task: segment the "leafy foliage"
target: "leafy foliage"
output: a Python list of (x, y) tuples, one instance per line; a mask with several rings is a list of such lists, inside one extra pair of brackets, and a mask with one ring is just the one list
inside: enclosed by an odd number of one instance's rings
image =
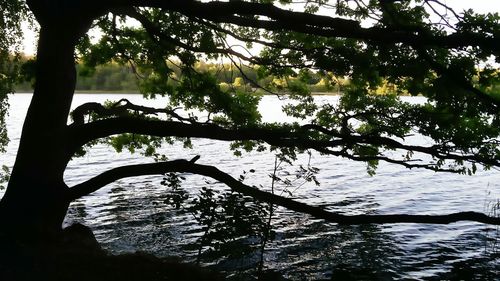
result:
[[(198, 191), (188, 191), (183, 187), (184, 175), (173, 173), (167, 173), (160, 184), (167, 187), (167, 196), (164, 203), (178, 210), (190, 213), (201, 227), (202, 234), (198, 239), (198, 260), (206, 258), (211, 261), (230, 256), (234, 258), (241, 258), (256, 252), (261, 252), (260, 269), (262, 271), (263, 257), (266, 243), (274, 239), (274, 232), (272, 228), (273, 211), (277, 207), (272, 204), (266, 204), (253, 198), (234, 191), (221, 190), (213, 186), (216, 183), (205, 181), (207, 185), (203, 187)], [(311, 182), (319, 185), (316, 175), (320, 170), (310, 165), (310, 159), (308, 165), (300, 165), (296, 168), (292, 165), (285, 167), (286, 162), (282, 161), (277, 156), (274, 171), (269, 176), (271, 183), (272, 192), (291, 196), (306, 183)], [(251, 169), (242, 173), (238, 179), (241, 183), (256, 170)]]
[[(361, 35), (351, 34), (331, 36), (323, 35), (313, 26), (306, 32), (295, 31), (292, 24), (289, 29), (261, 29), (243, 25), (213, 21), (209, 18), (197, 17), (177, 11), (167, 12), (159, 8), (132, 9), (119, 13), (106, 15), (98, 20), (95, 27), (105, 34), (96, 45), (84, 39), (79, 49), (81, 60), (90, 68), (106, 62), (129, 64), (139, 79), (139, 87), (145, 96), (166, 95), (172, 108), (180, 107), (207, 113), (211, 122), (227, 128), (271, 126), (262, 123), (257, 108), (259, 96), (251, 93), (255, 89), (268, 93), (286, 95), (293, 101), (282, 108), (287, 115), (322, 126), (331, 133), (306, 132), (303, 137), (324, 141), (346, 140), (334, 149), (320, 152), (368, 162), (368, 172), (373, 174), (379, 160), (385, 160), (406, 165), (466, 173), (476, 171), (475, 164), (482, 163), (488, 167), (500, 157), (495, 139), (500, 135), (498, 123), (498, 71), (489, 62), (490, 57), (499, 55), (496, 48), (485, 45), (473, 47), (462, 46), (452, 47), (438, 42), (453, 34), (485, 38), (498, 36), (498, 14), (479, 15), (467, 10), (461, 16), (445, 6), (453, 19), (443, 20), (443, 25), (433, 24), (432, 17), (439, 16), (430, 1), (349, 3), (345, 1), (308, 1), (303, 8), (308, 13), (327, 11), (354, 20), (346, 24), (360, 29), (359, 21), (369, 20), (371, 26), (366, 32), (376, 40), (369, 40)], [(391, 158), (392, 150), (401, 149), (405, 145), (393, 145), (391, 138), (402, 142), (415, 133), (434, 140), (430, 161), (419, 159), (412, 149), (403, 149), (404, 158)], [(338, 104), (317, 105), (311, 95), (312, 83), (328, 88), (341, 87), (343, 95)], [(260, 45), (262, 50), (258, 55), (247, 55), (234, 49), (227, 41), (230, 36), (249, 46)], [(402, 32), (401, 39), (391, 41), (377, 39), (381, 34), (394, 31)], [(248, 140), (233, 144), (248, 150), (262, 147), (258, 141)], [(210, 65), (203, 62), (208, 59), (213, 61), (224, 57), (230, 60), (230, 67)], [(223, 83), (221, 73), (229, 68), (236, 69), (237, 76)], [(424, 102), (411, 104), (401, 99), (405, 95), (424, 96)], [(412, 42), (415, 33), (431, 43)], [(134, 18), (140, 25), (126, 25), (126, 18)], [(274, 124), (275, 127), (287, 128), (289, 124)], [(252, 88), (240, 88), (243, 81)], [(282, 148), (292, 155), (297, 151)], [(289, 1), (278, 1), (282, 5), (288, 5)], [(338, 23), (339, 30), (343, 30), (343, 23)], [(457, 159), (454, 154), (464, 155)], [(276, 1), (263, 1), (268, 4)]]
[(13, 85), (19, 80), (20, 68), (21, 64), (19, 62), (21, 58), (20, 49), (23, 36), (20, 24), (24, 21), (28, 22), (30, 20), (29, 13), (24, 1), (14, 0), (1, 0), (0, 3), (0, 152), (4, 152), (8, 141), (7, 130), (5, 124), (5, 120), (8, 108), (8, 94), (13, 92)]
[(224, 191), (216, 190), (212, 188), (202, 187), (198, 195), (190, 199), (189, 192), (182, 188), (181, 184), (185, 178), (174, 173), (168, 173), (162, 182), (168, 189), (168, 195), (165, 203), (177, 209), (182, 207), (194, 217), (197, 222), (202, 228), (202, 235), (198, 240), (198, 258), (207, 257), (212, 260), (218, 258), (229, 255), (233, 255), (237, 257), (241, 257), (254, 251), (259, 244), (251, 241), (256, 237), (260, 242), (269, 230), (267, 220), (268, 210), (264, 204), (252, 198), (233, 191)]
[(10, 169), (6, 165), (2, 165), (0, 173), (0, 190), (5, 189), (4, 184), (9, 182), (10, 176)]

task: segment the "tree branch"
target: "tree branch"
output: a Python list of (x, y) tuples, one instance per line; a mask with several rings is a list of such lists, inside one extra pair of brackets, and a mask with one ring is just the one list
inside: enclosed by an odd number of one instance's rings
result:
[[(362, 28), (358, 21), (287, 10), (268, 4), (240, 1), (221, 2), (217, 1), (206, 2), (179, 0), (164, 1), (160, 0), (137, 0), (135, 1), (118, 1), (118, 7), (123, 7), (125, 3), (138, 7), (155, 7), (178, 12), (188, 16), (196, 17), (220, 23), (230, 23), (238, 25), (265, 29), (275, 31), (287, 30), (328, 37), (340, 37), (374, 41), (381, 43), (403, 43), (415, 46), (438, 46), (452, 48), (471, 46), (477, 46), (498, 52), (499, 48), (496, 38), (488, 38), (472, 33), (454, 33), (449, 35), (437, 36), (393, 29), (376, 27)], [(255, 16), (263, 16), (272, 20), (263, 20)]]
[[(461, 87), (466, 90), (477, 96), (477, 98), (483, 101), (487, 104), (492, 103), (494, 106), (497, 112), (500, 104), (500, 100), (499, 100), (488, 94), (476, 88), (473, 84), (460, 74), (453, 71), (442, 65), (433, 59), (429, 54), (426, 49), (421, 46), (414, 45), (415, 48), (419, 55), (422, 56), (439, 75), (442, 75), (450, 78)], [(381, 1), (380, 2), (383, 10), (392, 20), (395, 25), (400, 28), (405, 28), (405, 24), (400, 22), (397, 14), (394, 14), (387, 4)], [(450, 8), (438, 1), (433, 1), (452, 11)], [(431, 4), (430, 4), (425, 1), (437, 15), (438, 14), (433, 8)], [(422, 30), (423, 33), (427, 33), (428, 31)], [(455, 16), (459, 16), (455, 14)], [(442, 18), (446, 21), (446, 19)]]
[(165, 43), (174, 45), (193, 52), (204, 53), (216, 53), (226, 55), (230, 55), (235, 56), (248, 62), (257, 63), (253, 57), (249, 57), (244, 55), (229, 48), (225, 49), (217, 48), (204, 48), (187, 44), (178, 39), (176, 39), (162, 32), (160, 27), (155, 25), (155, 23), (151, 22), (148, 18), (140, 13), (134, 9), (127, 9), (120, 12), (124, 13), (123, 14), (135, 19), (140, 22), (145, 29), (153, 40), (157, 40), (159, 44)]
[[(90, 122), (86, 124), (73, 124), (68, 128), (72, 139), (72, 146), (73, 152), (88, 142), (113, 135), (127, 133), (165, 137), (169, 136), (178, 137), (204, 138), (225, 141), (242, 141), (247, 140), (262, 141), (274, 146), (304, 149), (312, 149), (326, 154), (345, 157), (360, 161), (371, 160), (383, 160), (391, 163), (400, 164), (410, 168), (428, 168), (435, 171), (449, 171), (440, 169), (437, 165), (432, 163), (414, 164), (409, 160), (399, 159), (393, 159), (377, 154), (374, 159), (363, 157), (355, 157), (342, 150), (338, 151), (327, 149), (333, 147), (349, 147), (359, 144), (382, 146), (389, 149), (401, 149), (414, 152), (419, 152), (442, 159), (475, 162), (495, 166), (500, 166), (500, 161), (496, 158), (487, 158), (472, 154), (459, 154), (461, 151), (444, 151), (438, 146), (426, 146), (406, 145), (388, 137), (374, 136), (352, 135), (341, 134), (317, 125), (310, 124), (299, 127), (282, 127), (270, 128), (260, 127), (224, 128), (216, 124), (195, 122), (187, 123), (172, 121), (150, 120), (134, 117), (117, 117)], [(329, 140), (311, 138), (314, 132), (319, 132), (329, 137)], [(311, 129), (312, 133), (307, 133)]]
[(462, 212), (445, 215), (407, 215), (403, 214), (389, 215), (342, 215), (328, 211), (319, 207), (313, 206), (284, 197), (260, 190), (254, 187), (249, 186), (237, 180), (231, 176), (212, 166), (196, 164), (196, 156), (193, 161), (183, 160), (177, 160), (165, 162), (148, 164), (142, 164), (119, 167), (105, 172), (85, 182), (72, 187), (69, 192), (72, 200), (76, 199), (91, 193), (112, 182), (122, 178), (145, 175), (162, 175), (169, 172), (191, 173), (210, 177), (223, 183), (235, 191), (264, 202), (278, 205), (297, 212), (309, 214), (315, 218), (322, 219), (329, 222), (343, 224), (364, 224), (373, 223), (377, 224), (396, 223), (418, 223), (441, 224), (448, 224), (460, 221), (473, 221), (487, 224), (500, 225), (500, 218), (488, 216), (484, 214), (475, 212)]
[(475, 95), (478, 99), (482, 101), (486, 104), (490, 104), (494, 109), (496, 114), (500, 108), (500, 99), (486, 93), (476, 88), (473, 84), (460, 74), (453, 71), (449, 69), (432, 58), (426, 50), (418, 47), (417, 51), (430, 65), (436, 72), (436, 73), (440, 75), (448, 78), (461, 87), (461, 88), (466, 90)]
[(120, 117), (129, 116), (132, 111), (137, 115), (143, 116), (150, 115), (155, 115), (162, 113), (170, 117), (178, 120), (182, 122), (193, 122), (193, 120), (189, 118), (183, 117), (175, 112), (175, 110), (164, 108), (155, 108), (132, 104), (128, 99), (123, 98), (116, 102), (110, 107), (104, 107), (101, 103), (91, 102), (85, 103), (79, 106), (72, 111), (71, 115), (74, 122), (73, 125), (84, 124), (85, 115), (90, 115), (95, 114), (99, 116), (99, 118), (113, 117), (122, 116)]

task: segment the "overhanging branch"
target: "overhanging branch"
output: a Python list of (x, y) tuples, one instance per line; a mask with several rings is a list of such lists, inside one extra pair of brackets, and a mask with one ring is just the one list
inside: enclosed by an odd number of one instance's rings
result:
[(408, 215), (404, 214), (386, 215), (343, 215), (331, 212), (321, 208), (303, 203), (284, 197), (260, 190), (242, 183), (231, 176), (212, 166), (196, 164), (194, 157), (194, 161), (182, 160), (177, 160), (165, 162), (148, 164), (142, 164), (119, 167), (105, 172), (83, 183), (76, 185), (70, 189), (70, 196), (73, 200), (91, 193), (110, 183), (122, 178), (145, 175), (162, 175), (169, 172), (191, 173), (210, 177), (223, 183), (235, 191), (254, 198), (261, 201), (278, 205), (297, 212), (309, 214), (315, 218), (322, 219), (329, 222), (343, 224), (366, 224), (373, 223), (377, 224), (398, 223), (417, 223), (440, 224), (448, 224), (460, 221), (472, 221), (494, 225), (500, 225), (500, 218), (496, 217), (491, 217), (481, 213), (473, 212), (462, 212), (445, 215)]
[[(379, 27), (363, 28), (358, 21), (286, 10), (270, 4), (240, 1), (232, 1), (226, 2), (214, 1), (206, 2), (179, 0), (164, 1), (160, 0), (137, 0), (133, 1), (118, 1), (114, 7), (123, 7), (129, 5), (140, 7), (154, 7), (181, 13), (187, 16), (196, 17), (219, 23), (227, 23), (276, 31), (286, 30), (328, 37), (341, 37), (385, 43), (403, 43), (415, 46), (438, 46), (452, 48), (471, 46), (476, 46), (497, 52), (499, 49), (496, 38), (488, 38), (472, 33), (455, 33), (448, 35), (431, 35)], [(254, 17), (255, 15), (265, 17), (271, 20)]]
[(129, 116), (133, 113), (136, 115), (142, 116), (164, 114), (171, 118), (184, 122), (193, 122), (193, 119), (182, 117), (173, 110), (165, 108), (155, 108), (132, 104), (128, 99), (122, 98), (110, 107), (106, 107), (99, 103), (93, 102), (84, 103), (73, 110), (71, 114), (74, 123), (71, 125), (80, 125), (85, 123), (85, 115), (96, 115), (102, 118), (117, 116)]
[[(259, 127), (225, 128), (212, 123), (203, 123), (193, 122), (189, 123), (172, 121), (152, 120), (133, 117), (116, 117), (91, 122), (86, 124), (72, 124), (69, 129), (72, 140), (72, 146), (73, 152), (90, 141), (118, 134), (129, 133), (162, 137), (182, 137), (201, 138), (225, 141), (242, 141), (249, 140), (266, 142), (267, 144), (279, 147), (291, 147), (301, 149), (312, 149), (326, 154), (344, 157), (350, 156), (343, 150), (335, 150), (327, 149), (335, 147), (339, 148), (362, 144), (383, 147), (390, 149), (400, 149), (413, 152), (420, 152), (437, 158), (458, 161), (466, 161), (494, 166), (500, 166), (499, 158), (487, 158), (472, 154), (460, 154), (460, 151), (450, 152), (434, 146), (425, 146), (407, 145), (387, 137), (375, 136), (351, 135), (342, 134), (317, 125), (306, 125), (297, 128), (291, 127), (281, 127), (271, 128)], [(444, 171), (434, 164), (426, 163), (416, 164), (411, 161), (402, 159), (390, 159), (382, 155), (375, 155), (377, 159), (403, 165), (409, 168), (428, 168), (435, 171)], [(328, 136), (327, 140), (319, 140), (311, 137), (316, 131)], [(364, 158), (350, 158), (363, 162)], [(310, 135), (307, 131), (312, 131)]]

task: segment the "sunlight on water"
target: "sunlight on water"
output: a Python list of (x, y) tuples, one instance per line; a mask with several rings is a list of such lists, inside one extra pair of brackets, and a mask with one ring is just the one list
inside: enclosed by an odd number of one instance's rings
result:
[[(495, 228), (475, 223), (458, 223), (446, 226), (408, 224), (384, 225), (338, 226), (279, 208), (272, 219), (275, 238), (267, 244), (264, 259), (266, 268), (279, 272), (286, 277), (299, 280), (332, 278), (343, 280), (440, 279), (449, 279), (455, 276), (480, 276), (493, 281), (500, 272), (500, 254), (488, 243), (499, 239)], [(487, 212), (488, 203), (500, 197), (500, 171), (479, 171), (475, 176), (462, 176), (418, 170), (407, 170), (394, 165), (382, 164), (374, 177), (368, 175), (364, 164), (332, 157), (326, 157), (312, 153), (311, 164), (321, 169), (318, 179), (321, 185), (306, 184), (293, 190), (293, 197), (303, 202), (324, 207), (329, 210), (346, 214), (363, 214), (368, 213), (443, 214), (460, 211)], [(147, 251), (161, 256), (176, 255), (195, 262), (198, 252), (196, 244), (203, 231), (191, 214), (174, 210), (165, 204), (165, 187), (160, 185), (161, 177), (150, 176), (118, 181), (91, 195), (73, 203), (67, 218), (67, 223), (81, 222), (93, 228), (99, 241), (107, 248), (115, 252)], [(251, 153), (239, 158), (232, 156), (228, 143), (194, 139), (194, 150), (185, 150), (179, 145), (165, 147), (164, 152), (170, 159), (183, 158), (189, 159), (196, 155), (202, 155), (198, 163), (214, 165), (236, 177), (245, 170), (256, 169), (255, 173), (247, 176), (244, 182), (269, 189), (271, 181), (269, 176), (274, 164), (274, 156), (266, 153)], [(116, 154), (108, 148), (97, 145), (87, 156), (71, 161), (64, 178), (69, 185), (79, 183), (107, 169), (126, 164), (152, 162), (130, 153)], [(6, 154), (1, 157), (3, 164), (12, 166), (23, 119), (31, 95), (10, 96), (11, 108), (7, 126), (11, 140)], [(239, 278), (238, 272), (256, 267), (260, 255), (255, 251), (243, 255), (204, 262), (230, 273), (235, 278)], [(267, 122), (286, 119), (281, 112), (276, 98), (265, 96), (260, 107)], [(118, 100), (122, 96), (104, 94), (100, 95), (75, 95), (74, 105), (90, 101)], [(201, 176), (188, 176), (184, 184), (185, 188), (196, 194), (206, 183)], [(317, 97), (318, 102), (335, 102), (339, 97)], [(126, 97), (135, 103), (143, 103), (140, 95), (130, 95)], [(251, 238), (242, 237), (239, 242), (243, 245), (254, 243)], [(301, 155), (297, 164), (307, 164), (308, 155)], [(150, 105), (161, 106), (164, 100), (146, 101)], [(414, 142), (426, 141), (418, 138)], [(219, 185), (214, 186), (218, 189), (224, 189)]]

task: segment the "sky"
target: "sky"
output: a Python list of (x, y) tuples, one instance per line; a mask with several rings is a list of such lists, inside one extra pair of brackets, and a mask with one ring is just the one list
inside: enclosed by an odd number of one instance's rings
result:
[[(453, 8), (457, 11), (461, 11), (467, 9), (472, 9), (477, 12), (480, 13), (496, 12), (500, 13), (500, 0), (443, 0), (444, 3)], [(25, 36), (23, 46), (24, 44), (24, 52), (29, 55), (33, 55), (36, 50), (36, 38), (35, 33), (31, 30), (27, 24), (23, 25), (23, 29)]]

